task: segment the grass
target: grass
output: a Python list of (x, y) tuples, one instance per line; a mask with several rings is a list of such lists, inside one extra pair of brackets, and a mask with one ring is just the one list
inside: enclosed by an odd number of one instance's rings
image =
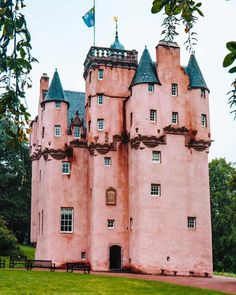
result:
[(214, 295), (227, 294), (227, 293), (176, 285), (167, 283), (127, 278), (115, 277), (100, 275), (87, 275), (76, 273), (41, 271), (13, 270), (4, 269), (0, 269), (0, 291), (1, 295), (17, 295), (22, 294), (27, 295), (32, 294), (36, 295), (41, 294), (65, 295), (69, 294), (88, 295), (139, 295), (210, 295)]
[(231, 273), (219, 272), (214, 272), (214, 275), (216, 275), (230, 277), (236, 278), (236, 274), (235, 273)]

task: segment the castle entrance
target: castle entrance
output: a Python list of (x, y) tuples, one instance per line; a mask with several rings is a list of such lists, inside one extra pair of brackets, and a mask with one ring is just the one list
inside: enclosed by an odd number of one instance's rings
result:
[(109, 265), (110, 270), (117, 270), (121, 269), (121, 247), (117, 245), (114, 245), (110, 247)]

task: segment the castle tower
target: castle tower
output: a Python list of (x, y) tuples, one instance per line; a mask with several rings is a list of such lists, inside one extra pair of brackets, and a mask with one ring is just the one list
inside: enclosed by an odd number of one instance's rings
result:
[(155, 67), (151, 61), (147, 49), (145, 49), (131, 86), (132, 95), (127, 102), (127, 111), (126, 116), (128, 133), (130, 133), (130, 144), (128, 154), (129, 164), (129, 201), (130, 235), (129, 253), (131, 265), (145, 272), (159, 273), (161, 269), (172, 274), (175, 270), (180, 274), (189, 274), (190, 270), (202, 275), (205, 271), (212, 275), (210, 204), (208, 170), (208, 148), (210, 144), (209, 125), (205, 124), (201, 115), (205, 114), (208, 118), (208, 89), (197, 64), (195, 56), (191, 56), (188, 68), (180, 67), (180, 51), (177, 43), (168, 43), (161, 41), (156, 49), (157, 62)]
[(90, 203), (90, 240), (89, 244), (90, 250), (90, 261), (93, 269), (100, 270), (119, 269), (128, 262), (128, 209), (127, 156), (126, 133), (124, 115), (125, 102), (129, 95), (129, 87), (137, 66), (137, 52), (125, 50), (123, 45), (119, 41), (117, 31), (115, 41), (110, 48), (100, 47), (91, 47), (84, 64), (84, 75), (86, 86), (86, 113), (87, 135), (89, 150), (89, 184), (88, 191)]

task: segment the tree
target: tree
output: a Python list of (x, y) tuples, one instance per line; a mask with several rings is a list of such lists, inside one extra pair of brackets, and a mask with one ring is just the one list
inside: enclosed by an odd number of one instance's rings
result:
[(19, 147), (19, 143), (27, 140), (27, 127), (29, 123), (30, 114), (27, 111), (25, 100), (25, 86), (31, 87), (30, 80), (28, 76), (32, 67), (32, 63), (37, 60), (31, 56), (31, 38), (29, 33), (24, 15), (20, 11), (25, 7), (24, 0), (1, 0), (0, 3), (0, 87), (2, 91), (0, 95), (0, 120), (4, 120), (6, 122), (5, 127), (6, 127), (5, 131), (8, 135), (8, 147)]
[[(203, 3), (192, 0), (154, 0), (152, 6), (151, 12), (155, 14), (155, 13), (159, 13), (164, 10), (165, 17), (163, 21), (164, 30), (162, 32), (166, 41), (171, 42), (178, 33), (177, 30), (177, 26), (182, 23), (185, 28), (185, 33), (187, 33), (187, 39), (185, 43), (187, 44), (187, 48), (190, 52), (194, 52), (194, 47), (196, 44), (197, 39), (196, 37), (197, 33), (193, 31), (195, 24), (198, 19), (198, 16), (204, 16), (200, 8)], [(224, 59), (223, 64), (224, 67), (228, 67), (232, 65), (236, 60), (236, 41), (231, 41), (226, 44), (227, 49), (230, 51)], [(232, 85), (233, 89), (227, 93), (230, 95), (228, 102), (232, 109), (231, 113), (234, 113), (234, 117), (236, 120), (236, 78)], [(236, 73), (236, 66), (229, 69), (229, 73)]]
[(214, 269), (218, 271), (223, 271), (236, 272), (236, 222), (235, 224), (236, 216), (236, 169), (231, 163), (227, 163), (223, 158), (212, 160), (209, 164), (210, 187), (211, 201), (212, 226), (213, 244), (213, 255)]
[(19, 248), (17, 244), (17, 240), (15, 236), (9, 231), (4, 222), (0, 216), (0, 251), (1, 255), (15, 255), (19, 253)]

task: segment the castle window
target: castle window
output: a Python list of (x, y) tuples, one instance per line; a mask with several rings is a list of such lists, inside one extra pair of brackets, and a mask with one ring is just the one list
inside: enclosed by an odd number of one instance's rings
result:
[(154, 85), (152, 84), (148, 84), (148, 93), (153, 93), (154, 91)]
[(195, 229), (196, 227), (196, 217), (188, 217), (187, 220), (187, 227), (191, 229)]
[(133, 218), (130, 218), (130, 231), (134, 230), (133, 229)]
[(150, 111), (150, 121), (152, 122), (156, 122), (157, 120), (157, 111), (152, 109)]
[(172, 83), (171, 86), (171, 95), (174, 96), (178, 96), (178, 84)]
[(113, 219), (108, 219), (107, 221), (107, 225), (108, 229), (114, 229), (115, 227), (115, 220)]
[(56, 137), (62, 136), (61, 135), (61, 126), (59, 125), (55, 125), (54, 128), (54, 133)]
[(91, 107), (91, 96), (89, 96), (88, 99), (88, 107)]
[(104, 157), (104, 166), (111, 166), (111, 157)]
[(88, 121), (88, 130), (90, 133), (91, 127), (91, 121)]
[(103, 95), (99, 95), (98, 98), (98, 105), (103, 105)]
[(103, 69), (99, 69), (98, 72), (98, 80), (103, 80), (104, 76), (104, 70)]
[(80, 138), (80, 127), (78, 126), (74, 126), (73, 130), (73, 134), (74, 138)]
[(66, 174), (69, 175), (70, 173), (70, 162), (62, 162), (62, 174)]
[(206, 114), (202, 114), (201, 117), (201, 121), (202, 127), (207, 127), (207, 118)]
[(161, 188), (160, 184), (151, 184), (151, 196), (155, 196), (156, 197), (157, 196), (158, 198), (161, 194)]
[(61, 232), (73, 232), (73, 208), (61, 208), (61, 224), (60, 228)]
[(60, 101), (56, 101), (55, 103), (55, 107), (56, 109), (60, 109), (61, 107), (61, 102)]
[(161, 152), (159, 151), (152, 151), (152, 162), (155, 163), (159, 163), (157, 164), (161, 163)]
[(99, 131), (105, 130), (104, 129), (104, 119), (98, 119), (97, 122), (97, 126)]
[(202, 98), (206, 98), (206, 90), (202, 88), (201, 91), (201, 96)]
[(44, 138), (45, 128), (46, 127), (42, 127), (42, 138)]
[(113, 188), (111, 187), (107, 189), (106, 192), (106, 205), (116, 205), (116, 190)]
[(178, 112), (172, 112), (172, 124), (178, 124), (179, 123)]
[(86, 259), (86, 252), (81, 252), (81, 259), (84, 260)]
[(132, 126), (133, 120), (133, 113), (131, 111), (130, 116), (130, 128)]

